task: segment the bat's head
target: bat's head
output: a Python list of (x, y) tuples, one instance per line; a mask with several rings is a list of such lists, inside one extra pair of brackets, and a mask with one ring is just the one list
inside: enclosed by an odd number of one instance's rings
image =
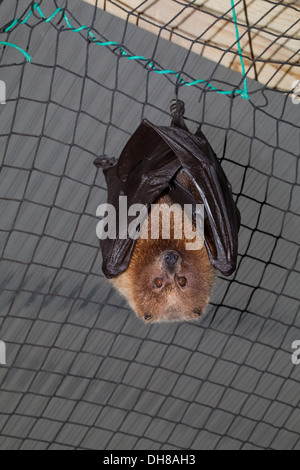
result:
[(128, 269), (113, 281), (115, 285), (126, 298), (138, 316), (148, 323), (155, 322), (180, 321), (191, 321), (197, 319), (204, 312), (209, 300), (215, 277), (215, 273), (210, 263), (205, 246), (197, 250), (187, 250), (184, 240), (148, 240), (138, 239)]

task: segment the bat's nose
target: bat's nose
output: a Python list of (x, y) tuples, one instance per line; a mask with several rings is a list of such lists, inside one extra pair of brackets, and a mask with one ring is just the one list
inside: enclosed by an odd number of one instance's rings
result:
[(177, 262), (179, 258), (179, 254), (175, 251), (166, 251), (165, 253), (164, 251), (163, 258), (164, 262), (170, 267), (173, 267)]

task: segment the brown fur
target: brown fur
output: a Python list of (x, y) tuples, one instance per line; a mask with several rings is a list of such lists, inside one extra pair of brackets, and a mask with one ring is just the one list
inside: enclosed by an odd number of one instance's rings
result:
[[(161, 225), (160, 229), (160, 238), (155, 240), (150, 238), (146, 239), (139, 238), (134, 249), (129, 266), (125, 272), (112, 280), (114, 285), (127, 299), (130, 305), (139, 317), (149, 322), (170, 321), (187, 321), (196, 319), (204, 312), (209, 301), (211, 291), (215, 278), (215, 272), (210, 263), (205, 246), (196, 250), (186, 250), (186, 239), (174, 239), (174, 218), (171, 218), (171, 239), (167, 240), (161, 238)], [(171, 250), (178, 253), (179, 258), (171, 271), (163, 260), (164, 253)], [(182, 173), (176, 178), (193, 192), (196, 190), (186, 173)], [(172, 205), (172, 201), (167, 195), (159, 199), (155, 204), (165, 204)], [(163, 284), (162, 288), (157, 288), (154, 282), (156, 278), (163, 279)], [(183, 277), (187, 279), (187, 286), (180, 287), (178, 280)], [(175, 217), (182, 217), (182, 212), (180, 208), (180, 213), (175, 214)], [(151, 212), (148, 218), (150, 231)], [(197, 200), (202, 202), (197, 191)]]

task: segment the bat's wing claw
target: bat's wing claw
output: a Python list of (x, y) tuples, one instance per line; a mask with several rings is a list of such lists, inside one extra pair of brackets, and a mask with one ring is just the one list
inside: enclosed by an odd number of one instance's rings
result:
[(98, 157), (95, 159), (93, 163), (96, 167), (96, 168), (100, 168), (103, 169), (108, 168), (114, 165), (115, 165), (116, 161), (115, 157), (109, 158), (105, 155), (104, 156)]

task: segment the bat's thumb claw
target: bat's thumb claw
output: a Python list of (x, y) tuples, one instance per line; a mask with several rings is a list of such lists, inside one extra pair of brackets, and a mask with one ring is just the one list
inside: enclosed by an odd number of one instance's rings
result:
[(110, 158), (107, 158), (106, 154), (105, 156), (98, 157), (94, 160), (93, 164), (97, 167), (95, 168), (100, 168), (104, 169), (114, 165), (116, 161), (114, 157)]

